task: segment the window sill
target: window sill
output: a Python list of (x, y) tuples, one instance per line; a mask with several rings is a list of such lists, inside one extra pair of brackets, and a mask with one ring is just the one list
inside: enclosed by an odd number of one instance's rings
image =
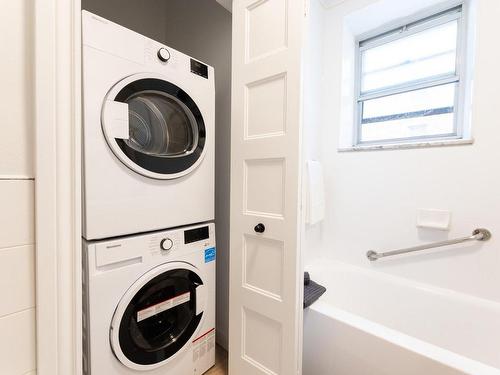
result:
[(451, 146), (470, 145), (474, 143), (474, 139), (457, 139), (453, 140), (430, 141), (426, 142), (402, 143), (386, 144), (368, 145), (345, 147), (339, 147), (337, 152), (369, 151), (386, 150), (408, 149), (423, 148), (444, 147)]

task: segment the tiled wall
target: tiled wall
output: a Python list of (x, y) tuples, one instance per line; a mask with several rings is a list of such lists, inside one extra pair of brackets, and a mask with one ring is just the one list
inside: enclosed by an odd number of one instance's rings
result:
[(32, 0), (3, 1), (0, 17), (0, 43), (3, 47), (2, 59), (0, 59), (0, 80), (4, 89), (0, 95), (1, 130), (0, 143), (0, 308), (0, 374), (13, 375), (34, 375), (36, 366), (35, 357), (35, 262), (34, 209), (34, 180), (33, 143), (34, 134), (33, 113), (33, 4)]

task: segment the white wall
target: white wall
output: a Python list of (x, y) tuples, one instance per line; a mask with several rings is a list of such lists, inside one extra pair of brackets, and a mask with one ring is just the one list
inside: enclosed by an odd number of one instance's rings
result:
[(171, 0), (149, 0), (145, 1), (135, 0), (82, 0), (82, 8), (144, 35), (157, 41), (164, 42), (166, 37), (167, 7)]
[(0, 112), (2, 116), (2, 135), (0, 139), (0, 222), (1, 231), (0, 242), (0, 295), (2, 299), (0, 306), (0, 374), (19, 375), (34, 373), (36, 367), (35, 314), (34, 184), (33, 141), (34, 136), (33, 113), (33, 34), (33, 0), (28, 0), (2, 1), (2, 12), (0, 16), (0, 42), (4, 50), (0, 64), (0, 80), (5, 88), (0, 99)]
[(194, 1), (176, 0), (149, 0), (145, 2), (141, 0), (82, 0), (83, 8), (161, 42), (215, 67), (216, 105), (216, 210), (217, 262), (217, 341), (227, 349), (228, 315), (229, 239), (230, 133), (231, 77), (231, 13), (214, 0), (198, 0)]
[[(322, 91), (324, 74), (323, 70), (324, 21), (325, 16), (323, 7), (320, 0), (311, 0), (309, 4), (304, 48), (303, 55), (303, 130), (302, 134), (303, 150), (304, 175), (307, 176), (307, 160), (322, 160), (322, 155), (320, 146), (323, 133), (323, 110)], [(313, 226), (307, 226), (306, 230), (302, 239), (303, 246), (308, 250), (303, 253), (306, 264), (321, 255), (319, 251), (321, 244), (322, 234), (324, 230), (324, 225), (320, 223)], [(307, 197), (307, 181), (303, 187), (303, 194)]]
[[(329, 257), (358, 266), (396, 275), (483, 298), (500, 302), (500, 221), (497, 216), (500, 211), (500, 170), (497, 166), (500, 159), (500, 127), (498, 123), (498, 88), (500, 84), (498, 65), (500, 50), (496, 48), (500, 13), (500, 1), (478, 1), (475, 78), (472, 95), (472, 131), (475, 141), (473, 145), (463, 146), (401, 150), (358, 152), (338, 152), (342, 107), (342, 79), (343, 49), (344, 16), (376, 2), (372, 0), (348, 0), (324, 11), (324, 23), (323, 66), (321, 159), (325, 166), (327, 191), (326, 197), (327, 209), (326, 219), (317, 235), (321, 243), (319, 250), (316, 245), (318, 238), (306, 252), (319, 252), (321, 256)], [(365, 256), (367, 249), (386, 250), (468, 235), (477, 227), (485, 227), (492, 231), (494, 239), (482, 245), (470, 244), (369, 263)], [(432, 208), (452, 211), (451, 231), (447, 232), (427, 229), (417, 229), (415, 221), (417, 208)]]

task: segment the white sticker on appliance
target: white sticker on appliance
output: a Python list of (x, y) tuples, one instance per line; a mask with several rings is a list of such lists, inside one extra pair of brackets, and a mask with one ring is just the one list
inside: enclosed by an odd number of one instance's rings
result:
[(141, 310), (137, 312), (137, 323), (165, 311), (190, 301), (190, 291), (182, 294), (149, 307)]
[(215, 356), (214, 352), (215, 350), (215, 329), (212, 329), (193, 340), (193, 362), (196, 362), (201, 359), (208, 354), (208, 355)]

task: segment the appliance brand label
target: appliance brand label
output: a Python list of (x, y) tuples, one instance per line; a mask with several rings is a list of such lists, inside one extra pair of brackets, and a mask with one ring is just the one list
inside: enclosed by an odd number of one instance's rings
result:
[(190, 301), (190, 291), (182, 294), (149, 307), (141, 310), (137, 312), (137, 322), (141, 321), (156, 315), (160, 313), (175, 307), (184, 303)]
[(205, 263), (207, 263), (215, 260), (216, 256), (216, 249), (217, 248), (213, 247), (205, 250)]

